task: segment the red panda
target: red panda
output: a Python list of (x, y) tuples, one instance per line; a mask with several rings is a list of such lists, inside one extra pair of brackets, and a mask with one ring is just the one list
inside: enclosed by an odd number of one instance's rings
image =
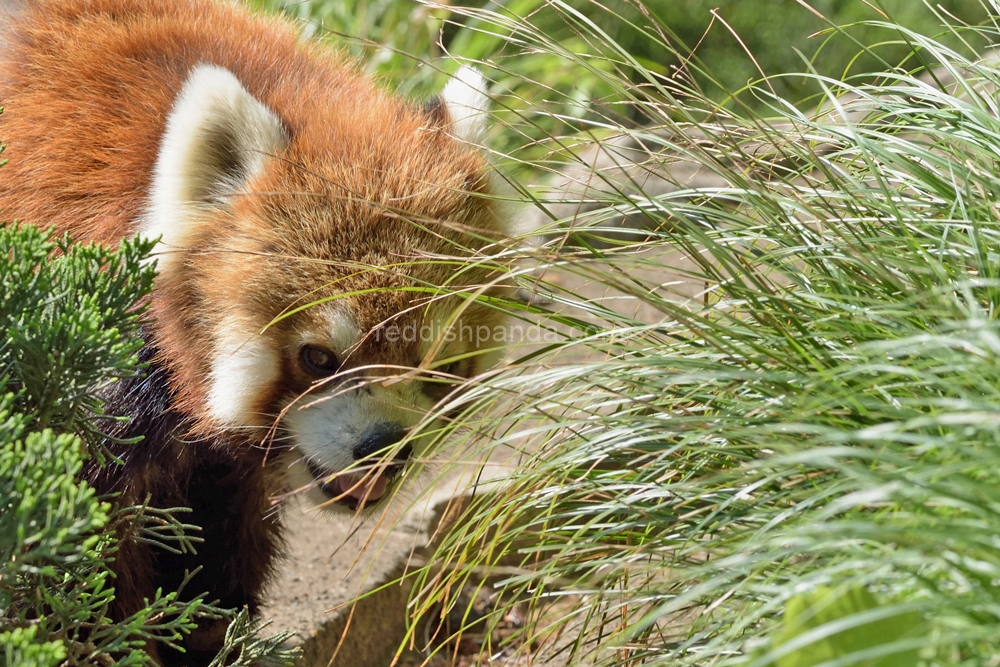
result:
[[(493, 328), (499, 324), (490, 309), (455, 298), (430, 299), (425, 288), (450, 284), (485, 285), (491, 275), (473, 265), (461, 271), (438, 258), (475, 254), (486, 241), (506, 234), (503, 212), (493, 203), (490, 171), (483, 152), (469, 145), (480, 140), (485, 96), (480, 75), (464, 68), (432, 103), (418, 107), (383, 92), (341, 55), (299, 38), (293, 25), (215, 0), (34, 0), (8, 17), (0, 66), (0, 133), (9, 163), (0, 174), (0, 210), (5, 218), (54, 227), (77, 241), (112, 244), (135, 233), (159, 239), (155, 254), (158, 272), (145, 331), (144, 376), (114, 385), (105, 395), (106, 412), (132, 418), (113, 433), (113, 440), (144, 436), (139, 445), (111, 445), (123, 463), (85, 473), (100, 493), (120, 493), (118, 503), (192, 508), (183, 520), (202, 527), (198, 555), (168, 553), (124, 536), (116, 562), (116, 618), (133, 613), (159, 590), (176, 590), (186, 572), (201, 568), (184, 590), (230, 606), (257, 609), (281, 546), (280, 520), (271, 509), (274, 496), (306, 486), (317, 502), (345, 512), (370, 507), (389, 495), (415, 444), (406, 436), (440, 398), (440, 384), (428, 381), (428, 355), (459, 360), (442, 368), (450, 377), (473, 375), (483, 340), (453, 335), (445, 347), (427, 337), (381, 335), (388, 329), (455, 326), (455, 301), (462, 301), (460, 318)], [(223, 625), (199, 627), (186, 642), (186, 656), (162, 648), (155, 658), (163, 664), (207, 662), (221, 643)]]

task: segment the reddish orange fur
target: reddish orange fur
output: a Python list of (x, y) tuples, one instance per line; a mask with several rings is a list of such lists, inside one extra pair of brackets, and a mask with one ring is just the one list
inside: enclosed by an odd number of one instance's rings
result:
[[(362, 331), (370, 331), (389, 318), (418, 322), (424, 315), (411, 294), (390, 289), (408, 285), (442, 285), (455, 270), (441, 265), (401, 265), (428, 254), (453, 255), (474, 242), (467, 230), (493, 237), (501, 232), (497, 212), (479, 195), (489, 190), (484, 156), (449, 137), (439, 112), (419, 110), (382, 92), (339, 54), (298, 39), (295, 28), (280, 20), (255, 16), (238, 7), (209, 0), (37, 0), (15, 18), (0, 58), (0, 136), (6, 143), (9, 163), (0, 174), (0, 209), (4, 218), (55, 227), (78, 240), (113, 244), (134, 233), (149, 203), (151, 176), (168, 114), (191, 69), (201, 63), (223, 66), (281, 119), (291, 143), (227, 210), (217, 209), (201, 223), (195, 245), (169, 273), (160, 276), (150, 305), (154, 319), (149, 337), (158, 352), (153, 365), (165, 370), (172, 410), (179, 414), (187, 440), (211, 436), (217, 429), (206, 414), (206, 387), (216, 323), (232, 313), (252, 314), (251, 327), (258, 331), (288, 307), (331, 294), (389, 288), (384, 292), (348, 298)], [(150, 492), (173, 499), (174, 488), (202, 454), (188, 447), (171, 459), (106, 485), (132, 503)], [(131, 613), (153, 585), (147, 546), (125, 545), (119, 570), (123, 601), (119, 614)], [(415, 345), (388, 345), (372, 336), (356, 349), (345, 366), (381, 364), (406, 367), (417, 361)], [(257, 399), (258, 426), (270, 426), (283, 401), (307, 387), (309, 381), (286, 374)], [(271, 527), (261, 532), (254, 526), (272, 489), (261, 488), (246, 510), (247, 542), (255, 549), (273, 549)], [(296, 331), (313, 316), (308, 310), (263, 333), (289, 355)], [(232, 448), (241, 465), (260, 465), (237, 450), (250, 442), (215, 441), (212, 452)], [(246, 588), (260, 588), (269, 564), (248, 568)], [(477, 310), (477, 322), (493, 325), (492, 315)], [(470, 272), (464, 283), (486, 280), (486, 273)], [(253, 474), (251, 484), (264, 487), (264, 476)]]
[[(375, 87), (339, 55), (297, 39), (294, 29), (282, 22), (250, 15), (236, 7), (203, 0), (43, 0), (32, 5), (17, 23), (0, 67), (4, 71), (0, 97), (5, 107), (0, 126), (10, 162), (0, 182), (0, 208), (6, 217), (55, 226), (77, 239), (113, 243), (135, 232), (135, 222), (146, 206), (150, 174), (167, 114), (190, 69), (201, 62), (219, 65), (233, 72), (250, 93), (276, 111), (293, 138), (280, 165), (248, 189), (262, 194), (241, 199), (231, 217), (220, 214), (198, 243), (200, 255), (189, 258), (184, 276), (162, 278), (153, 307), (161, 355), (174, 372), (174, 388), (188, 411), (196, 414), (204, 408), (204, 364), (212, 341), (190, 306), (197, 299), (219, 300), (208, 308), (217, 313), (250, 294), (266, 294), (265, 316), (338, 279), (338, 291), (388, 286), (390, 274), (343, 278), (357, 269), (297, 262), (289, 269), (288, 257), (305, 257), (378, 267), (411, 260), (417, 249), (455, 254), (452, 243), (436, 241), (399, 217), (435, 222), (456, 222), (487, 230), (496, 226), (488, 209), (467, 191), (484, 189), (483, 158), (441, 132), (428, 115), (405, 105)], [(406, 301), (397, 295), (364, 302), (363, 327), (377, 324)], [(269, 221), (277, 218), (304, 224), (294, 236)], [(456, 238), (443, 226), (434, 230)], [(445, 276), (426, 276), (439, 284)]]

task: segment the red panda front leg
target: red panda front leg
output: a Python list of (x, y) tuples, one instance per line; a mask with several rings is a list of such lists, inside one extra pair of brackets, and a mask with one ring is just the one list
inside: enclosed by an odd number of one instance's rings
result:
[[(266, 583), (280, 553), (281, 536), (278, 515), (270, 509), (267, 474), (260, 453), (245, 442), (218, 438), (211, 440), (187, 438), (189, 422), (172, 407), (167, 372), (153, 361), (144, 376), (113, 384), (102, 393), (107, 414), (131, 414), (129, 422), (114, 423), (109, 434), (116, 439), (145, 438), (134, 445), (109, 444), (124, 464), (103, 467), (93, 464), (83, 474), (101, 495), (120, 494), (119, 503), (124, 506), (147, 502), (152, 507), (189, 507), (191, 512), (177, 515), (181, 521), (201, 527), (193, 535), (197, 553), (176, 554), (133, 540), (126, 525), (113, 567), (118, 595), (111, 616), (119, 621), (140, 610), (159, 592), (177, 591), (189, 573), (194, 573), (181, 593), (184, 600), (204, 594), (206, 600), (234, 610), (247, 606), (252, 614), (257, 612)], [(206, 621), (182, 642), (186, 654), (161, 646), (154, 657), (161, 665), (208, 664), (222, 645), (227, 621)], [(140, 357), (147, 362), (154, 358), (156, 348), (147, 344)]]

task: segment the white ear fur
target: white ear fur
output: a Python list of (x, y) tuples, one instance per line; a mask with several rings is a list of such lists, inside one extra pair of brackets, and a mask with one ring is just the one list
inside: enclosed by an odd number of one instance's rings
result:
[(140, 230), (143, 236), (161, 238), (155, 252), (161, 273), (167, 270), (176, 251), (187, 247), (195, 239), (197, 212), (218, 205), (261, 171), (267, 157), (279, 150), (288, 142), (281, 122), (274, 112), (252, 96), (230, 71), (203, 63), (192, 70), (168, 117), (154, 171), (149, 208)]
[(487, 86), (484, 77), (476, 70), (467, 66), (462, 66), (441, 93), (441, 100), (447, 110), (450, 123), (450, 132), (463, 142), (476, 143), (481, 141), (486, 125), (487, 112), (489, 108), (489, 99), (486, 92)]

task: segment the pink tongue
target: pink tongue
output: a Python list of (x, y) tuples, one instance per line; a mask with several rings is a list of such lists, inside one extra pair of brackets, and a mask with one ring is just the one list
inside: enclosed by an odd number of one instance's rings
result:
[(362, 502), (373, 502), (378, 500), (384, 495), (387, 485), (387, 480), (385, 476), (380, 474), (370, 474), (366, 477), (359, 474), (341, 474), (336, 478), (341, 493), (348, 497), (354, 498)]

